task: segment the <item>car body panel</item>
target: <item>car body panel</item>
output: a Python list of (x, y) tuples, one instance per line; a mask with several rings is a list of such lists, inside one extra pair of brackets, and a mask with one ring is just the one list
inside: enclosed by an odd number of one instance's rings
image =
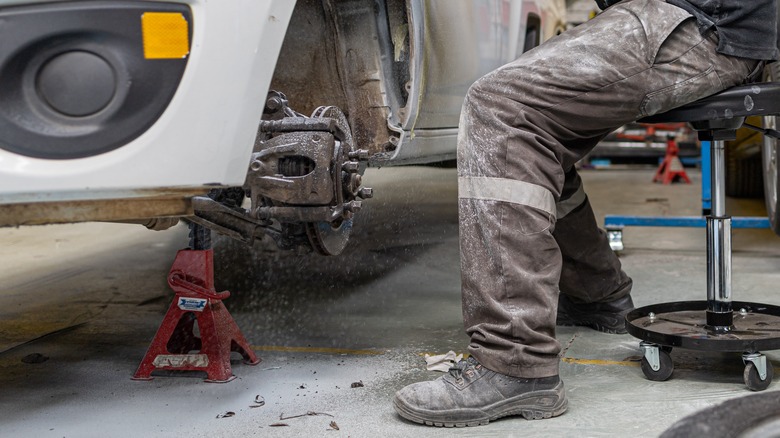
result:
[[(402, 127), (403, 133), (397, 149), (383, 164), (406, 164), (455, 159), (455, 145), (460, 110), (465, 94), (472, 83), (485, 74), (517, 58), (525, 50), (562, 31), (565, 25), (565, 5), (564, 1), (500, 0), (417, 0), (411, 2), (410, 10), (412, 26), (412, 70), (410, 84), (410, 95), (417, 96), (417, 100), (409, 100), (400, 113), (405, 116)], [(536, 18), (539, 28), (535, 30), (544, 37), (526, 46), (526, 38), (533, 36), (529, 24)]]
[[(168, 0), (172, 3), (189, 5), (192, 13), (191, 51), (183, 77), (167, 109), (146, 132), (122, 147), (91, 157), (63, 160), (32, 158), (0, 149), (0, 226), (93, 220), (131, 220), (162, 216), (193, 216), (192, 198), (216, 187), (244, 187), (258, 126), (269, 89), (288, 94), (291, 108), (309, 114), (320, 105), (335, 105), (346, 113), (358, 147), (370, 151), (370, 165), (379, 166), (454, 160), (460, 107), (468, 87), (482, 75), (516, 58), (523, 51), (562, 30), (565, 25), (565, 0), (328, 0)], [(9, 6), (43, 4), (44, 0), (0, 1), (0, 11)]]
[[(132, 142), (115, 150), (91, 157), (66, 160), (52, 160), (32, 158), (0, 150), (0, 204), (10, 203), (128, 198), (156, 196), (161, 192), (199, 187), (201, 193), (209, 185), (243, 185), (262, 107), (275, 63), (293, 7), (289, 0), (232, 0), (228, 2), (212, 2), (204, 0), (178, 1), (191, 7), (194, 22), (190, 58), (180, 85), (168, 107), (154, 125)], [(0, 2), (1, 7), (22, 2)]]

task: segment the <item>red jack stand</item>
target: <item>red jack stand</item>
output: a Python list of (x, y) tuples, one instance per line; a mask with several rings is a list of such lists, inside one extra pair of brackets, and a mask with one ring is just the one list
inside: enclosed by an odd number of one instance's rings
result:
[[(240, 353), (247, 364), (256, 365), (261, 361), (254, 353), (222, 301), (231, 294), (227, 291), (217, 293), (214, 288), (213, 261), (213, 250), (182, 250), (178, 252), (168, 277), (168, 283), (176, 294), (146, 354), (132, 378), (138, 380), (152, 380), (151, 373), (156, 370), (206, 371), (208, 382), (224, 383), (234, 379), (231, 369), (230, 356), (232, 351)], [(197, 321), (200, 337), (195, 336), (194, 327)]]
[(666, 185), (676, 181), (681, 180), (689, 184), (691, 183), (678, 156), (679, 149), (673, 137), (668, 137), (665, 158), (658, 168), (652, 182), (660, 182)]

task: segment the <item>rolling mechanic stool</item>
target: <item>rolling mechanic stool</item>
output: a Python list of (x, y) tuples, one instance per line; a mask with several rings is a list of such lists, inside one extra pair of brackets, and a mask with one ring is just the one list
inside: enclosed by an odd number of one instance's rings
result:
[[(725, 214), (725, 167), (724, 146), (725, 140), (736, 139), (736, 129), (742, 127), (747, 116), (780, 115), (780, 83), (762, 83), (735, 87), (671, 111), (642, 119), (643, 123), (689, 122), (698, 133), (700, 140), (710, 141), (712, 146), (712, 206), (711, 215), (707, 216), (707, 300), (676, 302), (651, 305), (635, 309), (626, 315), (626, 327), (628, 332), (639, 339), (644, 355), (641, 361), (641, 368), (647, 379), (659, 381), (667, 380), (673, 372), (673, 363), (670, 356), (671, 346), (702, 351), (740, 352), (746, 366), (743, 373), (744, 381), (749, 389), (758, 391), (768, 388), (773, 376), (773, 365), (759, 350), (780, 349), (780, 307), (766, 304), (732, 301), (731, 278), (731, 218)], [(744, 125), (776, 138), (780, 132)]]

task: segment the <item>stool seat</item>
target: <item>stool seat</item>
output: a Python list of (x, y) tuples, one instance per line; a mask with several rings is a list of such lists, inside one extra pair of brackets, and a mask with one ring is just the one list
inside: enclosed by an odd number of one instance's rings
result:
[[(689, 122), (701, 122), (719, 120), (742, 119), (749, 116), (780, 115), (780, 82), (766, 82), (737, 86), (669, 111), (644, 118), (638, 121), (642, 123)], [(743, 123), (739, 121), (737, 128)]]

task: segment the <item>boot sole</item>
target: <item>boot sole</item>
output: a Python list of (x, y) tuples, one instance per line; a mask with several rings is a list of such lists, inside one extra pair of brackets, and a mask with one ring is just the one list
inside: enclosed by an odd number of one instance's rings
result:
[[(536, 420), (552, 418), (561, 415), (567, 410), (568, 402), (561, 382), (553, 390), (536, 391), (499, 403), (485, 409), (461, 409), (435, 412), (421, 411), (408, 405), (395, 396), (393, 401), (396, 412), (402, 417), (410, 421), (420, 424), (437, 427), (468, 427), (486, 425), (490, 422), (508, 416), (521, 416), (527, 420)], [(552, 397), (557, 400), (552, 406), (533, 405), (534, 400)], [(463, 419), (453, 420), (458, 417)]]

